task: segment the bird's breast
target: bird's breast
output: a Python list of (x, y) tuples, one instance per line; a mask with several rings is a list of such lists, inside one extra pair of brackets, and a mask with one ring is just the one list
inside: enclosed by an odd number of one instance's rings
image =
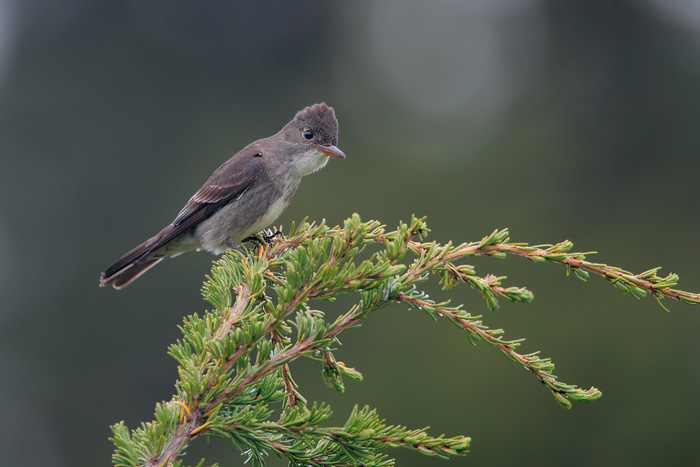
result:
[(242, 233), (242, 238), (235, 240), (239, 241), (268, 227), (279, 217), (289, 204), (291, 197), (281, 196), (274, 200), (270, 205), (266, 212), (264, 212), (260, 218)]
[(228, 237), (235, 243), (239, 243), (244, 239), (270, 226), (281, 214), (289, 204), (298, 184), (299, 183), (290, 183), (281, 188), (273, 185), (266, 185), (254, 187), (238, 199), (232, 201), (223, 207), (213, 215), (199, 224), (194, 233), (202, 248), (216, 254), (222, 254), (227, 248), (225, 242)]

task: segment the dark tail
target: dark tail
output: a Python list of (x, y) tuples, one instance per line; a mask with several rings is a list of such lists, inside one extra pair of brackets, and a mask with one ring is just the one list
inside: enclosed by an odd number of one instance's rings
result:
[(102, 272), (100, 278), (100, 284), (101, 288), (110, 283), (117, 289), (121, 289), (125, 287), (149, 269), (157, 264), (164, 258), (147, 258), (159, 245), (157, 241), (158, 235), (136, 247), (124, 255)]

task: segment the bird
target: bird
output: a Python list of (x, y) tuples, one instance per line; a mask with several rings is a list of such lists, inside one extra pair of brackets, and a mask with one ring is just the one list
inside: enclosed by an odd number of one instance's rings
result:
[(333, 108), (322, 102), (301, 109), (277, 134), (250, 143), (221, 165), (189, 200), (172, 222), (151, 238), (127, 252), (101, 273), (99, 284), (102, 288), (110, 283), (115, 289), (122, 289), (167, 257), (173, 257), (188, 251), (203, 250), (219, 255), (230, 248), (238, 248), (241, 242), (271, 225), (288, 206), (303, 177), (322, 169), (331, 157), (345, 159), (345, 155), (338, 147), (338, 122)]

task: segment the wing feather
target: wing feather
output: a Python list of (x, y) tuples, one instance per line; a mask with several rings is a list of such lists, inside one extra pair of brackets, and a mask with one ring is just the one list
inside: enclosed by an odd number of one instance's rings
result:
[(258, 147), (259, 141), (241, 150), (218, 168), (207, 181), (190, 199), (171, 224), (160, 232), (149, 253), (161, 247), (179, 235), (195, 227), (201, 222), (232, 200), (241, 198), (264, 173), (264, 164), (261, 157), (254, 157), (261, 152)]

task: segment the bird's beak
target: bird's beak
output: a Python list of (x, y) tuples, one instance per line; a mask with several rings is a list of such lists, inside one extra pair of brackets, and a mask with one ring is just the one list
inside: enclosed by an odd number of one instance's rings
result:
[(346, 158), (345, 154), (340, 149), (333, 145), (319, 145), (311, 143), (328, 156), (342, 158)]

